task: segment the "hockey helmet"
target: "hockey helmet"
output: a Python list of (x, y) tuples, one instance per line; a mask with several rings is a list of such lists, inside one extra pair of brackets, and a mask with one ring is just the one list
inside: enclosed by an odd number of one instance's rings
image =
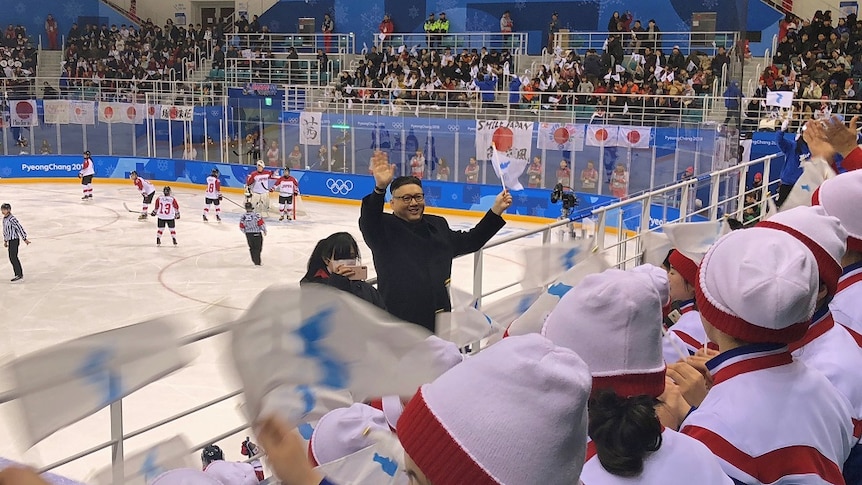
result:
[(256, 164), (259, 167), (264, 167), (265, 165), (263, 161), (264, 160), (258, 160)]
[(218, 176), (220, 173), (218, 169), (219, 168), (213, 168), (211, 172), (212, 175), (214, 176)]
[(132, 170), (129, 175), (130, 178), (132, 179), (138, 177), (138, 172), (137, 174), (136, 170)]
[(201, 459), (204, 465), (208, 465), (214, 461), (224, 460), (224, 455), (222, 450), (216, 445), (212, 444), (205, 447), (202, 451), (201, 455)]
[(91, 154), (90, 151), (85, 151), (84, 154), (85, 157), (89, 158)]
[(171, 189), (169, 186), (165, 186), (163, 190), (164, 195), (171, 195)]

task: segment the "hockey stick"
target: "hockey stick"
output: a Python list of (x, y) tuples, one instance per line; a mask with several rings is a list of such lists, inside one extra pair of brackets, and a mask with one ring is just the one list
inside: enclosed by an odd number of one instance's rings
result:
[(238, 203), (223, 195), (222, 194), (222, 198), (235, 205), (243, 209), (245, 209), (244, 205), (241, 205)]
[(128, 205), (124, 202), (123, 205), (128, 212), (139, 214), (144, 212), (141, 211), (135, 210), (130, 209)]

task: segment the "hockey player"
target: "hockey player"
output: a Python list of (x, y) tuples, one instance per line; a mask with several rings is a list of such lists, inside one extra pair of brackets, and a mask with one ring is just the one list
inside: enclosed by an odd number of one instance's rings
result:
[(208, 216), (211, 204), (215, 207), (216, 220), (221, 222), (220, 213), (220, 202), (223, 197), (221, 193), (220, 173), (217, 168), (213, 168), (211, 174), (206, 181), (205, 204), (204, 212), (202, 217), (204, 222), (208, 221)]
[(175, 220), (180, 220), (180, 215), (178, 203), (172, 195), (171, 188), (167, 185), (163, 190), (164, 195), (157, 198), (154, 211), (149, 215), (158, 217), (157, 224), (158, 228), (156, 242), (157, 246), (161, 246), (161, 238), (165, 225), (169, 228), (174, 246), (177, 245), (175, 225)]
[(211, 444), (204, 448), (201, 455), (202, 464), (204, 473), (212, 476), (222, 483), (236, 485), (256, 485), (260, 482), (252, 465), (242, 462), (230, 462), (225, 460), (223, 451), (218, 446)]
[(142, 196), (142, 210), (138, 220), (143, 221), (147, 219), (147, 215), (149, 204), (151, 204), (155, 195), (156, 190), (153, 184), (144, 178), (138, 176), (137, 172), (132, 170), (129, 177), (140, 192)]
[(90, 157), (90, 151), (85, 151), (83, 157), (82, 167), (77, 177), (80, 178), (83, 189), (83, 195), (82, 200), (92, 200), (93, 195), (92, 182), (95, 173), (93, 161)]
[(265, 478), (262, 464), (260, 459), (254, 457), (261, 454), (260, 448), (247, 437), (241, 446), (241, 454), (245, 456), (250, 460), (249, 464), (253, 467), (256, 475), (259, 481), (263, 481)]
[(263, 237), (266, 236), (267, 230), (264, 219), (258, 213), (254, 212), (254, 205), (250, 202), (246, 202), (245, 206), (246, 212), (240, 217), (239, 228), (246, 236), (252, 260), (255, 265), (261, 265), (261, 256), (263, 241)]
[(266, 169), (263, 161), (258, 159), (256, 171), (250, 173), (246, 181), (247, 191), (246, 195), (249, 201), (258, 209), (262, 208), (269, 210), (269, 180), (273, 178), (272, 172)]
[(280, 212), (279, 222), (286, 218), (289, 220), (293, 219), (294, 197), (299, 194), (299, 188), (298, 181), (290, 175), (290, 168), (285, 168), (281, 177), (277, 179), (270, 191), (278, 190), (279, 194), (279, 214)]

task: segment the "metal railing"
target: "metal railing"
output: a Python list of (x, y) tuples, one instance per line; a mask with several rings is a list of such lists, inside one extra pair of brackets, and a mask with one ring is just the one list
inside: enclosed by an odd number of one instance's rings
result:
[(674, 46), (679, 46), (682, 53), (687, 54), (696, 51), (701, 51), (712, 57), (717, 53), (719, 47), (723, 47), (729, 51), (734, 47), (739, 39), (739, 32), (660, 32), (656, 33), (642, 32), (637, 33), (629, 32), (593, 32), (561, 31), (554, 34), (554, 45), (566, 50), (573, 49), (582, 54), (589, 49), (594, 49), (599, 52), (603, 51), (604, 47), (609, 35), (622, 36), (623, 49), (628, 54), (649, 47), (654, 50), (659, 48), (665, 55), (669, 54)]
[[(230, 86), (241, 86), (248, 82), (275, 84), (312, 85), (324, 85), (329, 83), (341, 69), (342, 63), (337, 59), (329, 59), (324, 66), (316, 57), (304, 55), (297, 59), (275, 58), (271, 57), (254, 59), (236, 58), (225, 59), (225, 71), (214, 74), (225, 81)], [(214, 76), (211, 71), (210, 76)]]
[(226, 47), (234, 46), (237, 50), (250, 49), (260, 49), (267, 52), (276, 53), (288, 53), (292, 49), (299, 53), (316, 53), (319, 48), (330, 54), (356, 54), (356, 42), (354, 33), (310, 34), (278, 33), (232, 33), (227, 35), (224, 43)]
[[(211, 81), (201, 81), (193, 82), (177, 80), (176, 70), (169, 70), (164, 79), (126, 80), (107, 79), (101, 83), (94, 83), (91, 78), (64, 78), (35, 76), (18, 80), (0, 79), (0, 97), (6, 100), (25, 99), (57, 99), (133, 102), (144, 103), (147, 94), (159, 103), (186, 105), (212, 105), (214, 95), (221, 95), (223, 88), (222, 83)], [(46, 82), (53, 88), (59, 85), (58, 95), (45, 95)]]
[[(473, 89), (372, 88), (341, 85), (335, 78), (335, 86), (305, 85), (288, 85), (288, 91), (296, 93), (292, 99), (286, 99), (286, 105), (301, 94), (305, 110), (332, 113), (370, 113), (388, 115), (411, 115), (435, 118), (468, 119), (501, 117), (506, 119), (530, 121), (617, 124), (631, 124), (645, 126), (684, 126), (719, 120), (721, 115), (714, 110), (723, 110), (723, 97), (716, 103), (716, 99), (706, 95), (712, 89), (706, 86), (702, 94), (681, 96), (661, 95), (581, 93), (573, 92), (517, 92), (517, 102), (510, 102), (510, 92), (499, 85), (494, 91), (480, 91)], [(297, 107), (289, 104), (285, 109)]]
[[(696, 214), (714, 220), (724, 216), (741, 217), (747, 209), (758, 207), (758, 215), (747, 220), (750, 224), (766, 214), (767, 200), (771, 197), (768, 185), (747, 189), (746, 184), (748, 172), (754, 167), (762, 171), (763, 180), (770, 180), (769, 160), (778, 155), (774, 155), (712, 172), (628, 199), (602, 206), (575, 211), (570, 217), (539, 228), (492, 240), (473, 255), (473, 296), (480, 300), (517, 286), (519, 282), (510, 283), (485, 291), (483, 276), (484, 258), (487, 252), (503, 245), (537, 234), (542, 234), (542, 244), (549, 244), (557, 240), (554, 236), (555, 231), (571, 233), (567, 226), (588, 219), (594, 220), (596, 228), (594, 238), (596, 251), (606, 256), (614, 267), (626, 269), (641, 263), (644, 255), (642, 237), (645, 233), (656, 230), (660, 224), (689, 221), (694, 214), (686, 209), (688, 200), (693, 197), (699, 185), (708, 184), (710, 189), (710, 203), (697, 208)], [(105, 449), (112, 449), (111, 464), (115, 483), (122, 483), (125, 475), (124, 442), (241, 395), (241, 388), (130, 432), (125, 431), (123, 420), (123, 402), (132, 396), (116, 401), (110, 405), (110, 439), (106, 441), (40, 468), (40, 472), (51, 471)], [(661, 220), (659, 224), (653, 224), (650, 217), (653, 204), (661, 204), (674, 199), (676, 194), (681, 194), (680, 217), (675, 220)], [(203, 330), (181, 338), (179, 344), (185, 346), (194, 344), (230, 331), (232, 327), (230, 323)], [(193, 447), (190, 453), (248, 429), (247, 424), (241, 424)], [(0, 394), (0, 405), (10, 402), (20, 397), (18, 389)], [(626, 213), (639, 215), (640, 223), (633, 227), (625, 217)], [(756, 202), (745, 204), (745, 197), (752, 194), (759, 195)], [(605, 235), (614, 229), (618, 237), (611, 241)], [(475, 345), (471, 350), (480, 351), (479, 345)]]
[(393, 48), (397, 49), (402, 46), (409, 50), (413, 48), (420, 49), (450, 49), (453, 55), (460, 54), (465, 49), (478, 51), (485, 47), (489, 53), (493, 50), (500, 51), (506, 50), (515, 55), (527, 54), (527, 48), (528, 34), (521, 32), (503, 33), (493, 32), (451, 33), (428, 34), (424, 33), (389, 33), (382, 41), (379, 35), (375, 35), (368, 43), (363, 43), (363, 50), (369, 49), (371, 45), (380, 48)]

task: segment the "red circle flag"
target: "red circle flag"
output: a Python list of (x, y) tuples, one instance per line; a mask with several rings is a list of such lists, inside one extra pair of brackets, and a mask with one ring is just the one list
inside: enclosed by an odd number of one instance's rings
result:
[(169, 111), (169, 118), (172, 120), (176, 119), (178, 115), (178, 111), (177, 108), (172, 106)]
[(629, 131), (626, 135), (627, 140), (632, 144), (636, 144), (640, 141), (641, 137), (640, 133), (636, 130), (631, 130), (633, 131)]
[(599, 129), (595, 132), (595, 138), (599, 141), (604, 141), (608, 140), (609, 136), (609, 134), (607, 130), (603, 128)]
[(33, 107), (31, 103), (27, 101), (19, 101), (15, 106), (15, 111), (17, 115), (20, 119), (29, 119), (33, 114)]
[(128, 119), (133, 120), (135, 119), (137, 115), (136, 109), (133, 104), (132, 106), (127, 107), (126, 114)]
[(505, 152), (512, 148), (514, 135), (512, 130), (507, 127), (498, 127), (493, 134), (492, 139), (497, 151)]
[(156, 109), (155, 106), (149, 106), (148, 109), (149, 116), (153, 117), (156, 113)]
[(105, 119), (112, 119), (114, 114), (114, 109), (110, 106), (108, 106), (104, 108), (103, 113)]
[(555, 143), (562, 145), (563, 144), (567, 143), (570, 137), (568, 130), (564, 127), (560, 127), (555, 130), (553, 135)]

